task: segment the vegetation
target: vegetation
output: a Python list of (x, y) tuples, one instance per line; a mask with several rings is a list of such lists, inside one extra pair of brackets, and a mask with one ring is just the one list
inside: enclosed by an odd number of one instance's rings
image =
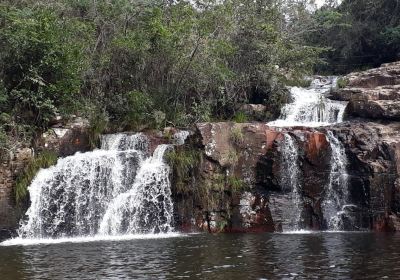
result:
[(197, 169), (199, 164), (201, 160), (202, 153), (200, 151), (192, 150), (186, 150), (179, 147), (171, 151), (166, 154), (166, 159), (170, 165), (173, 169), (175, 182), (174, 186), (177, 190), (177, 193), (184, 194), (188, 193), (191, 189), (190, 186), (192, 185), (195, 174), (195, 170)]
[(30, 184), (38, 172), (42, 168), (47, 168), (55, 164), (57, 160), (57, 156), (55, 153), (48, 151), (44, 151), (36, 157), (31, 160), (27, 166), (22, 174), (18, 177), (16, 181), (16, 185), (14, 190), (15, 192), (15, 198), (18, 205), (25, 200), (29, 191), (27, 189)]
[(343, 88), (347, 86), (349, 82), (346, 78), (341, 77), (341, 79), (340, 77), (337, 81), (337, 84), (338, 88)]
[[(265, 104), (271, 110), (267, 115), (272, 118), (278, 114), (281, 106), (286, 100), (285, 79), (297, 79), (311, 73), (321, 49), (308, 46), (296, 36), (291, 35), (293, 27), (287, 15), (291, 11), (303, 8), (305, 4), (298, 1), (283, 3), (277, 0), (267, 1), (235, 0), (218, 1), (214, 0), (191, 1), (139, 0), (94, 1), (88, 0), (4, 0), (0, 5), (0, 111), (8, 115), (0, 124), (1, 146), (5, 147), (3, 138), (11, 136), (22, 141), (29, 141), (33, 134), (46, 128), (53, 116), (75, 114), (92, 119), (94, 138), (105, 127), (140, 130), (148, 128), (160, 128), (166, 125), (185, 126), (201, 121), (237, 119), (244, 122), (243, 116), (238, 111), (241, 105), (247, 103)], [(18, 134), (13, 130), (18, 126)]]
[(299, 24), (298, 28), (304, 30), (303, 34), (307, 43), (317, 47), (321, 47), (326, 49), (322, 56), (325, 62), (317, 66), (316, 70), (320, 72), (337, 73), (346, 73), (355, 70), (361, 70), (378, 66), (382, 63), (395, 61), (400, 59), (400, 2), (396, 0), (342, 0), (339, 6), (336, 1), (327, 1), (327, 4)]

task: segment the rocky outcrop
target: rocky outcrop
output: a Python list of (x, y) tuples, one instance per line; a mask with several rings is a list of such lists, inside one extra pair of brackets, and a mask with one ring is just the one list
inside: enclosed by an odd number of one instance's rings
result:
[(343, 78), (347, 82), (347, 86), (333, 95), (335, 99), (350, 101), (347, 110), (348, 115), (352, 117), (359, 117), (384, 120), (400, 120), (400, 62), (394, 62), (396, 63), (384, 64), (381, 67), (362, 72), (352, 73)]
[(382, 231), (399, 231), (398, 222), (400, 215), (400, 190), (399, 186), (400, 180), (400, 123), (395, 122), (383, 125), (378, 123), (359, 121), (340, 125), (331, 128), (345, 146), (347, 156), (349, 160), (348, 172), (349, 177), (350, 203), (356, 206), (356, 214), (353, 218), (357, 220), (353, 229), (366, 228)]
[(293, 190), (282, 182), (282, 178), (287, 175), (282, 162), (282, 154), (285, 146), (284, 135), (290, 135), (298, 147), (299, 187), (301, 199), (299, 209), (301, 213), (301, 228), (319, 230), (327, 229), (327, 222), (321, 206), (328, 190), (331, 167), (331, 146), (326, 136), (327, 131), (331, 131), (344, 146), (348, 160), (347, 168), (349, 196), (348, 204), (343, 206), (343, 214), (349, 222), (345, 226), (345, 230), (361, 230), (394, 231), (399, 230), (400, 204), (400, 123), (381, 124), (367, 121), (356, 121), (323, 128), (307, 128), (303, 127), (279, 129), (260, 123), (235, 124), (231, 123), (205, 123), (197, 125), (197, 131), (186, 148), (192, 149), (196, 147), (203, 157), (201, 161), (189, 176), (193, 179), (188, 183), (191, 192), (175, 191), (176, 215), (177, 228), (183, 230), (206, 230), (212, 232), (240, 232), (281, 231), (289, 219), (287, 209), (293, 206), (293, 199), (288, 196)]
[(54, 124), (36, 140), (34, 146), (39, 152), (42, 150), (49, 150), (55, 152), (59, 157), (63, 157), (75, 154), (77, 152), (82, 152), (89, 151), (92, 147), (90, 142), (89, 121), (80, 117), (76, 117), (69, 120), (58, 119), (52, 123)]
[(20, 148), (5, 161), (0, 163), (0, 240), (10, 237), (15, 231), (18, 225), (18, 221), (21, 214), (18, 208), (16, 207), (14, 197), (14, 188), (16, 176), (21, 173), (27, 164), (33, 157), (33, 150), (29, 148)]
[[(287, 220), (285, 208), (291, 207), (292, 202), (288, 200), (288, 194), (292, 191), (291, 186), (282, 186), (281, 181), (282, 173), (286, 172), (282, 165), (282, 158), (284, 134), (290, 134), (299, 147), (300, 184), (302, 196), (306, 198), (300, 207), (304, 217), (302, 223), (305, 228), (322, 229), (323, 223), (320, 202), (324, 187), (328, 184), (329, 172), (330, 146), (324, 134), (314, 129), (301, 127), (291, 130), (274, 128), (262, 123), (250, 123), (238, 124), (225, 122), (223, 123), (203, 123), (197, 125), (197, 132), (194, 136), (197, 148), (203, 157), (197, 168), (198, 172), (193, 172), (192, 191), (188, 193), (177, 192), (176, 206), (179, 210), (176, 219), (178, 226), (182, 229), (204, 229), (214, 232), (222, 231), (231, 232), (243, 232), (278, 231), (282, 230), (282, 224)], [(193, 149), (193, 144), (188, 149)]]

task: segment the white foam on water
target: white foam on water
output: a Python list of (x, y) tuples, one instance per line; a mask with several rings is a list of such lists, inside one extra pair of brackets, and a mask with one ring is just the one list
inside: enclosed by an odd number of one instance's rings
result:
[(310, 88), (290, 87), (290, 94), (293, 102), (286, 104), (282, 109), (280, 119), (268, 123), (269, 126), (278, 127), (294, 127), (298, 126), (309, 127), (317, 127), (326, 126), (337, 123), (343, 122), (344, 114), (347, 102), (338, 101), (334, 101), (327, 98), (327, 94), (329, 94), (332, 88), (336, 87), (337, 77), (329, 77), (325, 78), (319, 77), (313, 80)]
[(189, 236), (184, 234), (173, 232), (168, 233), (152, 234), (137, 234), (115, 235), (116, 236), (108, 235), (102, 235), (90, 236), (76, 237), (54, 238), (41, 238), (31, 239), (23, 238), (19, 237), (7, 240), (1, 243), (0, 242), (0, 246), (25, 246), (42, 245), (49, 244), (72, 243), (82, 243), (102, 241), (124, 241), (135, 240), (158, 239), (175, 238), (180, 237), (184, 237)]

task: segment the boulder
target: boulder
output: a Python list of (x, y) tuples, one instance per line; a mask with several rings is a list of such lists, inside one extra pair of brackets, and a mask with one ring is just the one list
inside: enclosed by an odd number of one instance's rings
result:
[(77, 152), (83, 152), (91, 150), (92, 146), (90, 140), (89, 124), (88, 120), (78, 117), (77, 117), (62, 123), (61, 119), (39, 137), (36, 141), (35, 146), (38, 151), (45, 150), (49, 150), (53, 151), (60, 157), (64, 157), (75, 154)]

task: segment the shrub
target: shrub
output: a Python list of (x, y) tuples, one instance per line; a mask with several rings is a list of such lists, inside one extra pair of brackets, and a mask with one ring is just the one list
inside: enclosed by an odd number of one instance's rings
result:
[(188, 187), (191, 183), (194, 175), (194, 171), (200, 163), (201, 159), (201, 152), (196, 150), (185, 150), (178, 148), (175, 150), (171, 151), (166, 154), (166, 158), (167, 162), (171, 165), (174, 171), (175, 184), (178, 193), (184, 194), (190, 191)]
[(348, 85), (349, 81), (349, 80), (343, 77), (340, 77), (337, 81), (337, 87), (340, 88), (344, 88)]

